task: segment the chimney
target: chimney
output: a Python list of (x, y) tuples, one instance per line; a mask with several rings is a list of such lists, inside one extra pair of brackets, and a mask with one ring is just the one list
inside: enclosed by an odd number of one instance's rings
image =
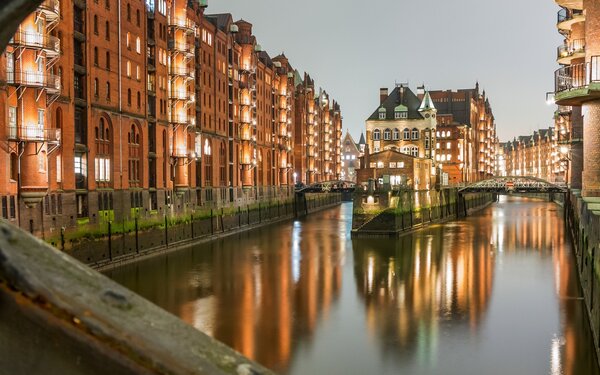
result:
[(418, 86), (417, 89), (417, 97), (421, 100), (422, 100), (425, 94), (425, 85), (423, 84), (422, 86)]
[(380, 105), (387, 99), (388, 95), (388, 88), (380, 88)]

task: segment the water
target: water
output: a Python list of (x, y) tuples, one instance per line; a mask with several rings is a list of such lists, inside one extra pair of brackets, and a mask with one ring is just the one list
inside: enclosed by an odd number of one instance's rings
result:
[(351, 204), (313, 215), (306, 219), (272, 226), (110, 271), (109, 276), (181, 318), (188, 323), (277, 372), (289, 374), (599, 374), (570, 244), (565, 232), (561, 208), (547, 202), (514, 198), (505, 199), (464, 220), (433, 226), (400, 239), (350, 240)]

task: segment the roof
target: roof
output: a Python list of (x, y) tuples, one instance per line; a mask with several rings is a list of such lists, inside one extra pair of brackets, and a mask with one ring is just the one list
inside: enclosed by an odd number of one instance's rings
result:
[(227, 26), (233, 23), (233, 18), (231, 14), (229, 13), (223, 13), (221, 14), (212, 14), (206, 15), (206, 19), (207, 17), (216, 27), (222, 31), (228, 32)]
[(361, 145), (366, 145), (366, 141), (364, 135), (365, 134), (361, 132), (361, 134), (360, 139), (358, 144)]
[(394, 119), (394, 113), (397, 106), (402, 105), (407, 106), (408, 112), (408, 119), (423, 119), (423, 117), (418, 110), (422, 103), (419, 99), (409, 87), (405, 87), (401, 85), (395, 88), (384, 101), (373, 113), (367, 120), (379, 120), (379, 111), (381, 107), (385, 110), (387, 119)]
[(426, 92), (420, 107), (419, 110), (420, 111), (436, 110), (435, 106), (433, 102), (429, 93), (430, 92)]

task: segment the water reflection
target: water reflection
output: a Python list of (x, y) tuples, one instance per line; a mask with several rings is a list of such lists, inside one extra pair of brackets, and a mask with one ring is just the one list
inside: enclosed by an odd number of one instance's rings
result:
[(203, 331), (277, 372), (295, 374), (401, 373), (422, 374), (507, 373), (598, 374), (587, 321), (577, 285), (577, 277), (569, 242), (565, 239), (561, 209), (547, 202), (509, 199), (494, 205), (464, 220), (430, 227), (399, 239), (349, 240), (351, 206), (347, 205), (312, 216), (306, 220), (272, 226), (115, 270), (110, 276)]

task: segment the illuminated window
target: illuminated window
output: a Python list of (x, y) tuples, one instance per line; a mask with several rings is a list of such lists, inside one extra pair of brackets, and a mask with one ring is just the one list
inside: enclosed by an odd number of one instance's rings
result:
[(136, 40), (136, 52), (139, 54), (141, 54), (141, 41), (139, 37), (137, 37)]

